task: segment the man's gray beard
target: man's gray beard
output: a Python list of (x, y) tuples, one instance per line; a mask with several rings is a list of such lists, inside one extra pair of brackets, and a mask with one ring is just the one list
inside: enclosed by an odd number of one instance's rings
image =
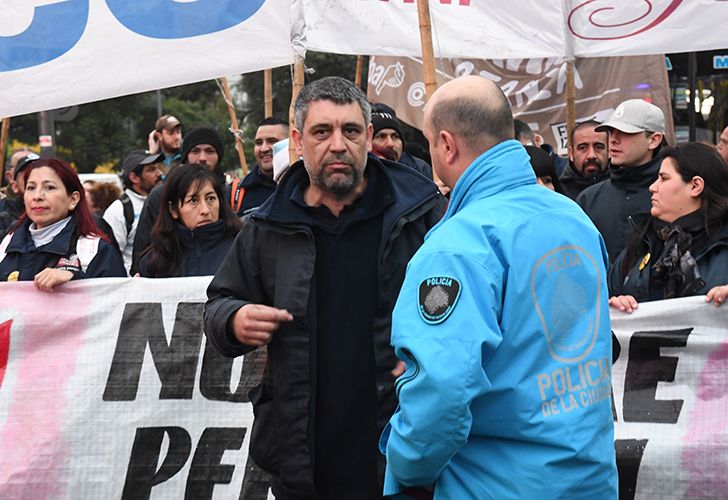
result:
[(331, 177), (327, 177), (324, 173), (325, 169), (322, 169), (319, 173), (313, 180), (314, 184), (321, 190), (331, 194), (335, 198), (340, 200), (346, 198), (360, 183), (362, 179), (362, 173), (353, 166), (351, 168), (344, 180), (336, 182), (332, 181)]

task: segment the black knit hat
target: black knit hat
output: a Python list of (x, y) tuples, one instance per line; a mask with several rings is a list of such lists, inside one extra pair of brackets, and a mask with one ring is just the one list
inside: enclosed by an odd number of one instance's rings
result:
[(373, 134), (376, 135), (381, 129), (394, 129), (398, 134), (404, 143), (404, 136), (400, 122), (395, 115), (385, 112), (373, 112), (371, 116), (371, 120), (373, 127)]
[(222, 162), (224, 150), (223, 142), (219, 134), (213, 128), (204, 126), (195, 126), (184, 134), (182, 142), (182, 147), (181, 158), (183, 163), (187, 163), (187, 157), (191, 149), (200, 144), (208, 144), (214, 147), (218, 155), (220, 163)]

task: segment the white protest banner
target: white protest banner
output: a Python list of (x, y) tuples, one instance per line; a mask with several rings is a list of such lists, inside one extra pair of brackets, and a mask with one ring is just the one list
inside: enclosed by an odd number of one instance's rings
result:
[(0, 8), (0, 117), (4, 117), (67, 106), (139, 92), (290, 64), (293, 60), (290, 0), (1, 0)]
[[(539, 133), (562, 155), (567, 154), (566, 119), (566, 64), (564, 59), (530, 59), (489, 60), (467, 59), (439, 59), (437, 64), (440, 83), (465, 75), (481, 75), (496, 82), (508, 97), (515, 118), (522, 120)], [(578, 58), (575, 63), (576, 121), (596, 120), (604, 122), (621, 101), (632, 98), (644, 99), (656, 105), (665, 112), (668, 143), (674, 143), (674, 136), (670, 92), (664, 56), (663, 55), (604, 58)], [(425, 96), (424, 73), (421, 60), (409, 57), (372, 56), (369, 63), (368, 97), (371, 102), (384, 103), (392, 107), (400, 119), (421, 130), (423, 125)]]
[[(268, 497), (268, 478), (247, 459), (252, 412), (246, 392), (260, 380), (264, 356), (260, 350), (234, 360), (223, 357), (204, 340), (201, 312), (209, 277), (170, 279), (99, 279), (68, 283), (51, 294), (37, 291), (31, 283), (0, 283), (0, 463), (0, 496), (3, 500), (99, 498), (144, 499), (225, 499), (262, 500)], [(612, 327), (622, 348), (612, 370), (615, 433), (621, 499), (688, 498), (723, 498), (728, 466), (728, 304), (716, 309), (699, 296), (644, 304), (632, 315), (612, 312)], [(588, 381), (600, 367), (557, 370), (552, 376), (558, 397), (548, 403), (550, 411), (568, 411), (603, 395), (591, 392)]]
[[(726, 48), (725, 26), (728, 22), (728, 2), (720, 0), (490, 0), (486, 2), (467, 0), (431, 0), (429, 4), (431, 17), (435, 57), (500, 59), (577, 56), (582, 57), (655, 54)], [(416, 0), (304, 0), (306, 21), (307, 49), (349, 54), (421, 56)]]
[(259, 500), (268, 498), (268, 479), (247, 461), (252, 412), (247, 393), (260, 380), (262, 351), (235, 360), (223, 357), (206, 341), (202, 329), (202, 309), (210, 277), (160, 280), (132, 279), (99, 279), (68, 283), (51, 294), (39, 292), (31, 283), (0, 283), (3, 307), (0, 313), (0, 499), (35, 499), (119, 498), (123, 499), (240, 498)]
[(611, 311), (612, 327), (621, 345), (621, 353), (613, 367), (613, 391), (615, 414), (615, 444), (620, 475), (620, 499), (726, 498), (728, 471), (728, 332), (728, 307), (709, 304), (700, 296), (641, 304), (638, 310), (631, 315)]

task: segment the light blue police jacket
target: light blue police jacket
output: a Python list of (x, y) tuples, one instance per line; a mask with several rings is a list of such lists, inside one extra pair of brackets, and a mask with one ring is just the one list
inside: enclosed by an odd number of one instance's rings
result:
[(508, 140), (483, 153), (468, 167), (455, 186), (445, 218), (428, 233), (425, 243), (410, 262), (393, 315), (392, 344), (407, 368), (396, 384), (400, 405), (381, 437), (380, 447), (387, 457), (384, 495), (393, 495), (410, 486), (435, 484), (435, 499), (576, 498), (618, 498), (611, 404), (611, 340), (606, 277), (607, 254), (601, 236), (581, 209), (568, 198), (537, 185), (526, 151), (515, 140)]

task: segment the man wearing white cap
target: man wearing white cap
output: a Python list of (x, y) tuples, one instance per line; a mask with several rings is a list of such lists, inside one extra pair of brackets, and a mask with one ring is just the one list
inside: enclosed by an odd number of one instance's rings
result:
[(605, 123), (595, 128), (597, 132), (605, 131), (609, 133), (610, 175), (609, 179), (586, 189), (578, 196), (576, 201), (589, 216), (604, 238), (611, 262), (626, 246), (634, 228), (650, 214), (651, 202), (650, 185), (656, 180), (660, 164), (658, 154), (664, 141), (665, 129), (664, 113), (656, 106), (640, 99), (631, 99), (621, 103)]

